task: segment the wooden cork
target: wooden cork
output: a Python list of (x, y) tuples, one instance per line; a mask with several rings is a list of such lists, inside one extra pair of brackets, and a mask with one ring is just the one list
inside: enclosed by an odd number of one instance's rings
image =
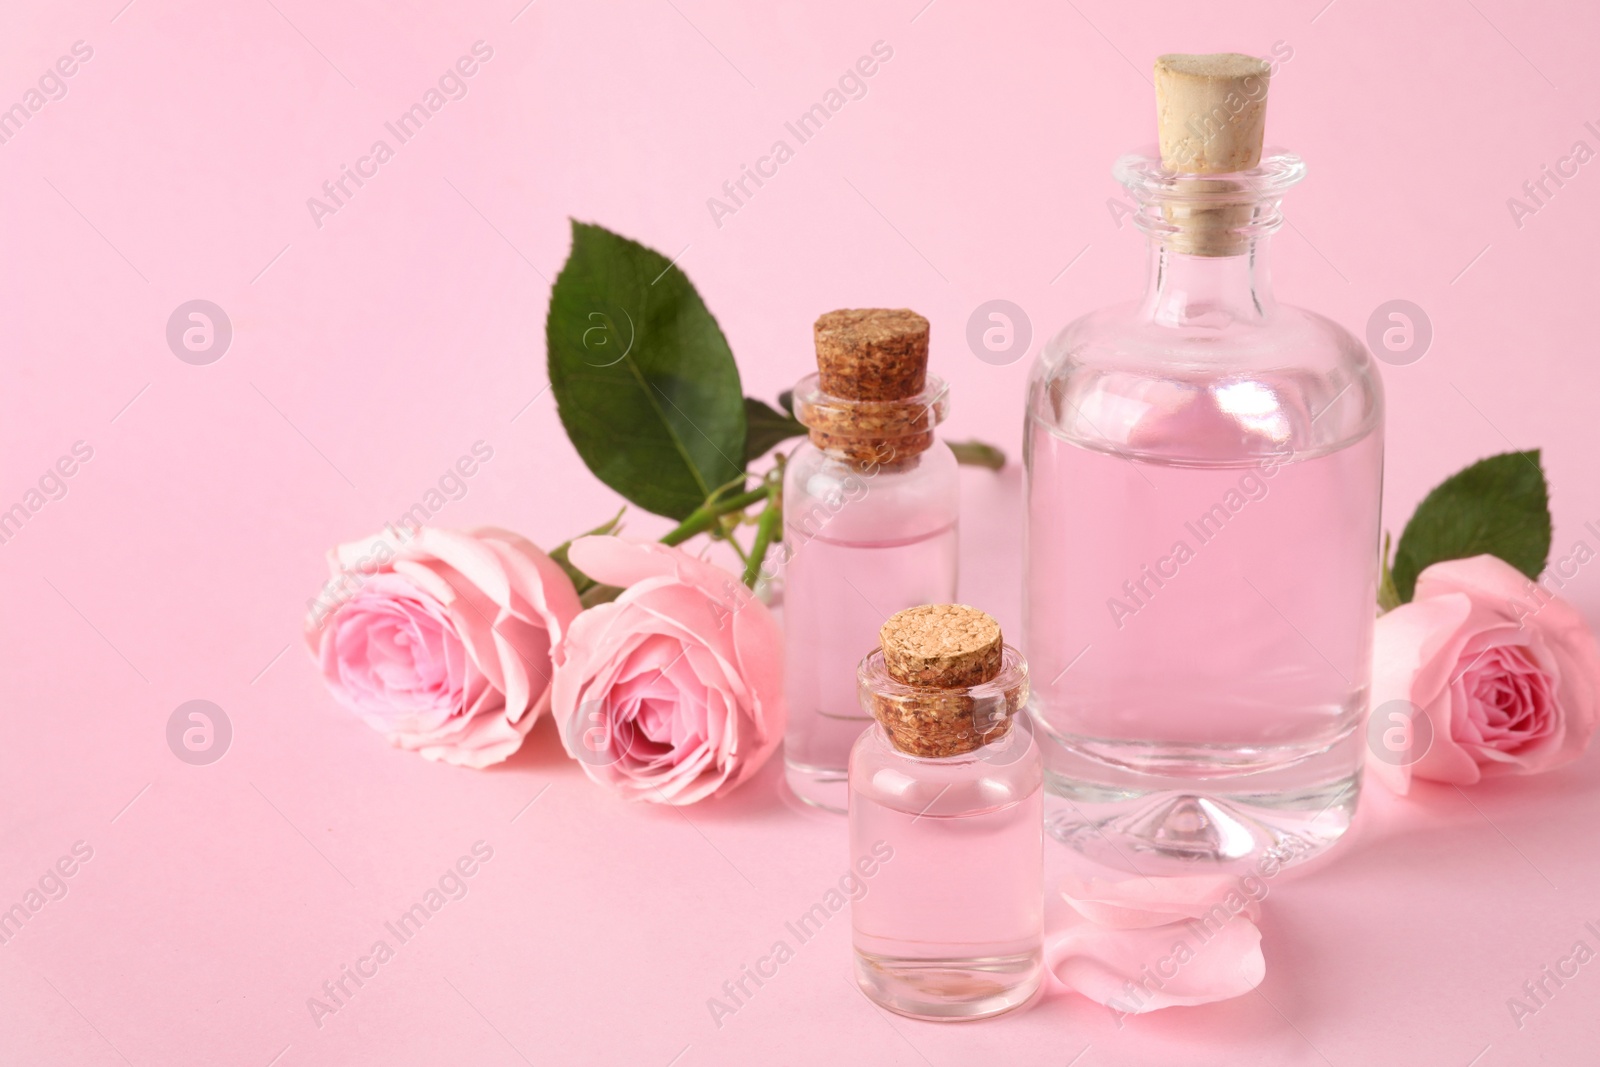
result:
[(814, 338), (821, 389), (832, 396), (858, 401), (891, 401), (908, 399), (921, 393), (925, 385), (929, 342), (929, 322), (921, 315), (908, 309), (839, 309), (820, 316), (814, 324)]
[[(1234, 53), (1203, 55), (1168, 54), (1158, 57), (1155, 64), (1158, 135), (1163, 169), (1187, 175), (1230, 175), (1257, 167), (1261, 160), (1270, 69), (1265, 60)], [(1201, 202), (1163, 204), (1163, 215), (1176, 230), (1167, 240), (1167, 246), (1178, 253), (1210, 256), (1239, 255), (1249, 244), (1240, 230), (1251, 222), (1253, 208), (1248, 204), (1209, 203)], [(1223, 198), (1244, 188), (1239, 182), (1231, 180), (1198, 180), (1188, 184), (1186, 190), (1200, 197), (1208, 195)]]
[(1177, 173), (1204, 174), (1229, 174), (1249, 170), (1260, 164), (1271, 67), (1264, 60), (1240, 54), (1226, 53), (1206, 55), (1165, 54), (1156, 59), (1154, 73), (1159, 141), (1163, 167)]
[(1002, 637), (998, 623), (986, 613), (966, 605), (942, 604), (911, 607), (895, 614), (880, 628), (880, 639), (889, 676), (906, 685), (947, 689), (973, 686), (992, 679), (1000, 672)]
[(926, 389), (930, 323), (921, 315), (908, 309), (839, 309), (820, 316), (813, 327), (820, 388), (825, 394), (852, 403), (823, 411), (808, 426), (814, 445), (858, 463), (895, 464), (925, 451), (933, 443), (932, 424), (926, 407), (913, 401)]
[(972, 751), (1007, 734), (1015, 709), (1003, 694), (976, 698), (967, 691), (994, 679), (1001, 673), (1003, 654), (1002, 632), (996, 621), (984, 612), (964, 605), (942, 604), (909, 608), (891, 617), (879, 631), (885, 667), (891, 679), (915, 690), (911, 695), (877, 696), (871, 710), (895, 747), (905, 753), (925, 757), (945, 757)]

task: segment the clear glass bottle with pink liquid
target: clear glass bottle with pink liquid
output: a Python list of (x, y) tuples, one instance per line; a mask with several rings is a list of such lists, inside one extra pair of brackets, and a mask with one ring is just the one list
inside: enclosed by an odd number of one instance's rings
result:
[(983, 613), (954, 604), (911, 611), (951, 610), (979, 617), (992, 629), (992, 661), (979, 677), (916, 686), (900, 680), (884, 650), (873, 652), (860, 665), (861, 702), (879, 721), (860, 736), (850, 757), (849, 809), (852, 870), (871, 871), (864, 894), (851, 903), (857, 983), (870, 999), (900, 1014), (927, 1019), (969, 1019), (996, 1015), (1025, 1003), (1039, 987), (1042, 973), (1043, 883), (1043, 765), (1021, 709), (1027, 698), (1028, 670), (1020, 652), (1000, 643), (999, 628)]
[(954, 455), (932, 432), (948, 411), (948, 387), (926, 371), (928, 324), (922, 316), (903, 310), (872, 309), (829, 312), (817, 321), (816, 338), (819, 372), (802, 379), (793, 393), (794, 413), (811, 432), (786, 463), (784, 492), (784, 616), (788, 718), (785, 746), (786, 779), (794, 794), (814, 806), (842, 813), (846, 807), (846, 772), (851, 747), (871, 720), (858, 705), (856, 668), (865, 650), (874, 647), (882, 620), (906, 606), (954, 600), (957, 572), (958, 467)]
[(1031, 707), (1047, 766), (1049, 832), (1107, 865), (1147, 873), (1226, 867), (1272, 849), (1292, 863), (1320, 853), (1343, 835), (1357, 806), (1377, 587), (1383, 412), (1381, 383), (1361, 342), (1328, 318), (1275, 302), (1267, 274), (1267, 240), (1281, 224), (1280, 199), (1306, 172), (1299, 157), (1260, 150), (1268, 73), (1257, 59), (1173, 56), (1157, 61), (1161, 151), (1123, 157), (1114, 170), (1137, 204), (1135, 220), (1150, 240), (1149, 274), (1142, 300), (1081, 317), (1048, 342), (1032, 372), (1027, 400), (1025, 646), (1035, 677)]

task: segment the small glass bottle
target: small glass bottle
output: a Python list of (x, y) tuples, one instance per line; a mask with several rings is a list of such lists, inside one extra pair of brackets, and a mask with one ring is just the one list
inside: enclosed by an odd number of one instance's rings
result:
[(784, 488), (784, 616), (788, 718), (785, 746), (786, 777), (791, 790), (807, 803), (843, 814), (846, 806), (846, 772), (851, 745), (870, 722), (857, 701), (856, 668), (862, 649), (874, 646), (882, 619), (907, 606), (955, 599), (957, 571), (958, 469), (954, 454), (932, 432), (948, 410), (948, 387), (927, 372), (928, 322), (908, 310), (869, 309), (832, 311), (816, 320), (815, 341), (819, 372), (800, 380), (793, 394), (793, 412), (811, 433), (787, 461)]
[(857, 985), (875, 1002), (902, 1015), (935, 1020), (986, 1018), (1028, 1002), (1041, 983), (1043, 919), (1043, 765), (1025, 718), (1016, 716), (1028, 697), (1028, 670), (1019, 651), (1003, 643), (995, 620), (971, 607), (947, 604), (922, 606), (898, 613), (882, 627), (882, 647), (863, 660), (859, 669), (860, 701), (878, 721), (856, 741), (849, 761), (849, 812), (852, 871), (859, 875), (865, 892), (851, 903)]
[(1345, 832), (1357, 804), (1377, 585), (1383, 413), (1381, 383), (1362, 343), (1328, 318), (1276, 303), (1267, 278), (1266, 242), (1282, 222), (1279, 198), (1306, 173), (1298, 156), (1260, 153), (1269, 71), (1265, 62), (1241, 56), (1163, 56), (1155, 64), (1161, 152), (1123, 157), (1114, 170), (1139, 206), (1134, 220), (1150, 239), (1150, 279), (1142, 302), (1085, 315), (1047, 343), (1031, 375), (1027, 408), (1026, 650), (1037, 678), (1031, 703), (1047, 765), (1050, 833), (1109, 865), (1148, 873), (1243, 864), (1269, 848), (1296, 863), (1327, 848)]

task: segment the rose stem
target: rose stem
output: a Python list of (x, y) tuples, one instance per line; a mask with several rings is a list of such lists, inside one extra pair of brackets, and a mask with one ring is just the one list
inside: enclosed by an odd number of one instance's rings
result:
[(714, 502), (703, 504), (682, 521), (680, 525), (662, 537), (660, 542), (670, 546), (679, 544), (710, 528), (720, 516), (736, 511), (742, 511), (749, 506), (768, 498), (768, 489), (764, 487)]
[(762, 566), (775, 534), (781, 529), (782, 513), (782, 490), (784, 459), (780, 454), (775, 470), (769, 474), (766, 481), (767, 503), (759, 515), (755, 537), (746, 564), (743, 576), (744, 583), (753, 590), (759, 579)]

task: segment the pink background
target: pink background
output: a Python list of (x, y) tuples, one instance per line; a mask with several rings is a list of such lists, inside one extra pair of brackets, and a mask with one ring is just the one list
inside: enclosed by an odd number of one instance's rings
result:
[[(560, 431), (542, 362), (548, 285), (568, 251), (568, 216), (599, 222), (677, 256), (725, 328), (751, 394), (771, 398), (808, 368), (810, 321), (832, 306), (911, 305), (933, 320), (936, 368), (954, 383), (951, 436), (988, 438), (1017, 455), (1025, 361), (998, 368), (977, 360), (962, 339), (973, 308), (999, 297), (1027, 308), (1038, 342), (1070, 318), (1141, 285), (1143, 241), (1108, 210), (1114, 156), (1153, 137), (1148, 65), (1159, 51), (1294, 49), (1274, 80), (1269, 136), (1311, 161), (1276, 243), (1278, 292), (1362, 331), (1374, 307), (1396, 297), (1421, 304), (1437, 333), (1423, 360), (1385, 370), (1392, 409), (1385, 524), (1397, 531), (1424, 490), (1467, 461), (1512, 447), (1545, 446), (1561, 558), (1600, 516), (1593, 324), (1600, 162), (1589, 163), (1518, 229), (1505, 203), (1600, 120), (1594, 5), (1474, 0), (1194, 4), (895, 2), (759, 5), (716, 0), (395, 2), (37, 0), (9, 5), (0, 39), (0, 107), (19, 100), (80, 39), (94, 55), (0, 150), (7, 377), (0, 395), (0, 509), (17, 502), (79, 440), (94, 454), (0, 551), (5, 742), (0, 748), (0, 908), (14, 903), (80, 839), (94, 856), (0, 953), (0, 1060), (7, 1064), (838, 1064), (1511, 1064), (1591, 1062), (1600, 1031), (1600, 963), (1590, 963), (1519, 1030), (1505, 1002), (1600, 920), (1600, 753), (1545, 778), (1394, 800), (1370, 790), (1356, 841), (1320, 873), (1274, 881), (1263, 924), (1268, 974), (1258, 996), (1127, 1021), (1064, 993), (995, 1023), (943, 1028), (881, 1014), (849, 987), (843, 914), (719, 1029), (705, 1005), (843, 873), (843, 823), (788, 806), (774, 765), (729, 799), (682, 811), (627, 806), (589, 785), (544, 722), (507, 766), (475, 774), (396, 752), (327, 698), (296, 639), (328, 545), (368, 534), (413, 505), (480, 438), (495, 454), (435, 522), (508, 525), (549, 546), (611, 514), (618, 501), (586, 473)], [(964, 472), (963, 597), (1017, 623), (1020, 468)], [(479, 839), (495, 853), (453, 902), (319, 1029), (305, 1005)], [(854, 100), (719, 229), (705, 203), (881, 39), (895, 52)], [(305, 205), (479, 39), (495, 50), (468, 86), (319, 229)], [(235, 737), (220, 763), (190, 767), (168, 751), (164, 728), (176, 705), (200, 697), (224, 707)], [(175, 359), (163, 332), (174, 307), (197, 297), (217, 302), (233, 322), (232, 348), (209, 367)], [(1600, 619), (1600, 567), (1582, 568), (1566, 592)]]

